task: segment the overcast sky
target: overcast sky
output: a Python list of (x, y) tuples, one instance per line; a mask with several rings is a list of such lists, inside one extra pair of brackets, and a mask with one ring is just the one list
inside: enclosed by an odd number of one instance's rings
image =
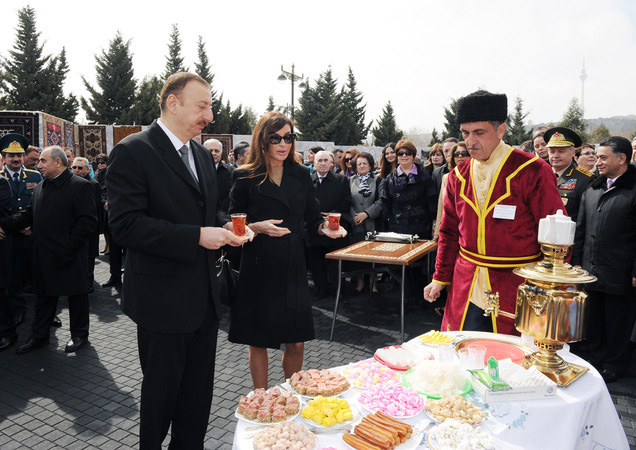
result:
[(281, 65), (288, 71), (295, 62), (296, 71), (313, 81), (330, 66), (341, 86), (351, 66), (367, 105), (367, 120), (377, 119), (387, 101), (392, 101), (399, 127), (406, 131), (417, 129), (426, 132), (443, 129), (443, 109), (452, 100), (480, 88), (508, 94), (510, 109), (519, 95), (532, 122), (559, 121), (572, 98), (581, 96), (580, 74), (584, 63), (587, 74), (584, 104), (586, 118), (636, 114), (636, 2), (632, 0), (521, 1), (483, 0), (401, 0), (239, 1), (169, 2), (161, 0), (153, 2), (110, 0), (106, 2), (81, 1), (19, 0), (3, 5), (4, 30), (0, 42), (0, 55), (6, 57), (14, 44), (18, 10), (29, 3), (37, 11), (37, 25), (47, 53), (57, 54), (65, 45), (70, 68), (65, 89), (79, 96), (86, 95), (80, 76), (95, 83), (95, 55), (106, 49), (118, 29), (131, 44), (136, 78), (163, 73), (171, 24), (179, 25), (186, 64), (193, 69), (198, 34), (203, 36), (215, 76), (215, 87), (235, 106), (241, 103), (263, 114), (271, 94), (276, 104), (290, 103), (290, 83), (277, 81)]

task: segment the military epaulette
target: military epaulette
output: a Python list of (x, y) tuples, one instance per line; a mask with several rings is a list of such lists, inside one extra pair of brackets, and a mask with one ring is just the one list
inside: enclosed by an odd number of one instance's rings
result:
[(588, 170), (577, 166), (575, 169), (575, 170), (588, 176), (588, 177), (592, 177), (596, 174)]

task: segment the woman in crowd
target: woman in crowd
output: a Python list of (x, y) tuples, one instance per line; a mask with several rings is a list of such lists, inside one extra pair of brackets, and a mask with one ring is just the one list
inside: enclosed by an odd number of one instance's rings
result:
[(539, 132), (533, 139), (533, 146), (535, 154), (545, 161), (549, 164), (548, 153), (548, 149), (545, 142), (544, 137), (544, 132)]
[(395, 172), (391, 173), (385, 181), (382, 196), (383, 213), (388, 219), (389, 231), (408, 234), (416, 234), (423, 239), (432, 239), (432, 225), (436, 214), (435, 189), (433, 182), (429, 174), (418, 165), (414, 163), (416, 148), (410, 140), (400, 140), (395, 147), (399, 165)]
[[(268, 388), (268, 348), (278, 349), (285, 344), (282, 361), (285, 378), (302, 369), (305, 341), (314, 339), (314, 327), (302, 239), (306, 223), (311, 232), (322, 234), (323, 221), (315, 196), (311, 176), (296, 155), (293, 123), (281, 113), (270, 112), (263, 115), (255, 127), (247, 163), (234, 171), (234, 185), (230, 194), (230, 213), (247, 213), (247, 225), (257, 236), (243, 246), (240, 268), (238, 293), (232, 308), (229, 341), (249, 345), (249, 364), (254, 388)], [(347, 235), (341, 227), (341, 235)]]
[(353, 161), (357, 155), (358, 155), (359, 151), (355, 149), (349, 149), (345, 151), (345, 152), (340, 161), (341, 173), (348, 178), (355, 174), (355, 167)]
[[(382, 206), (382, 201), (380, 195), (383, 184), (382, 178), (374, 175), (374, 160), (372, 155), (363, 151), (355, 157), (356, 174), (350, 178), (350, 183), (352, 203), (350, 214), (353, 219), (353, 229), (351, 233), (351, 243), (355, 243), (361, 241), (365, 238), (367, 232), (374, 232), (377, 228), (377, 221), (381, 220)], [(359, 294), (364, 288), (364, 278), (359, 276), (356, 290)], [(373, 287), (373, 291), (378, 292), (374, 282)]]
[(386, 179), (388, 175), (396, 170), (397, 164), (397, 158), (395, 150), (395, 143), (391, 142), (384, 147), (382, 151), (382, 155), (380, 161), (380, 170), (379, 174), (382, 179)]
[[(470, 154), (467, 149), (466, 143), (463, 140), (452, 147), (450, 156), (448, 160), (449, 173), (456, 167), (467, 159), (470, 159)], [(438, 240), (439, 234), (439, 227), (442, 217), (447, 179), (449, 174), (444, 174), (442, 178), (441, 190), (438, 202), (437, 213), (434, 232), (433, 236), (433, 240)]]
[[(384, 182), (381, 194), (383, 214), (388, 221), (388, 231), (412, 235), (416, 234), (422, 239), (431, 239), (433, 222), (435, 218), (437, 204), (435, 186), (431, 177), (422, 167), (414, 162), (416, 151), (415, 145), (410, 140), (400, 140), (395, 148), (399, 164), (395, 172), (391, 173)], [(424, 285), (424, 278), (420, 267), (409, 271), (410, 282), (406, 286), (408, 298), (419, 299)]]
[(430, 164), (424, 168), (428, 171), (430, 175), (436, 169), (440, 167), (444, 164), (444, 155), (442, 149), (442, 145), (443, 144), (439, 143), (434, 144), (429, 152), (429, 160)]
[(577, 157), (576, 159), (578, 166), (591, 172), (598, 174), (598, 170), (596, 166), (597, 159), (595, 146), (591, 144), (583, 144), (576, 152)]

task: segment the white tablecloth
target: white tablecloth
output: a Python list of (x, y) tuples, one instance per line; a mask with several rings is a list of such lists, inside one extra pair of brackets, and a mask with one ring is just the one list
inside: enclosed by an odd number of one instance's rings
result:
[[(563, 351), (559, 353), (566, 361), (589, 367), (590, 370), (570, 386), (565, 388), (559, 387), (555, 398), (551, 399), (510, 402), (492, 402), (484, 406), (489, 415), (488, 420), (482, 424), (482, 428), (493, 434), (496, 448), (507, 449), (536, 449), (540, 450), (559, 449), (629, 449), (625, 433), (604, 381), (598, 372), (585, 361), (573, 354)], [(233, 445), (233, 449), (244, 450), (252, 449), (252, 441), (244, 437), (246, 427), (254, 425), (238, 420)], [(337, 434), (318, 434), (318, 448), (325, 447), (348, 448), (340, 439)], [(428, 424), (429, 419), (422, 413), (415, 417), (404, 421), (415, 426)], [(361, 391), (355, 387), (343, 396), (363, 411), (355, 401)], [(483, 337), (485, 333), (473, 333), (461, 332), (465, 336)], [(480, 399), (472, 392), (470, 399), (478, 404), (483, 405)], [(424, 442), (416, 448), (426, 449), (428, 445)], [(298, 423), (303, 423), (300, 416), (294, 420)]]

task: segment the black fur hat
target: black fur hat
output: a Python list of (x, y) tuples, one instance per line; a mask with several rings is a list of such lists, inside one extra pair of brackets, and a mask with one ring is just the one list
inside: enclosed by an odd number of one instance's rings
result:
[(456, 119), (459, 124), (472, 122), (491, 121), (505, 122), (507, 118), (507, 96), (504, 94), (493, 94), (483, 90), (479, 90), (459, 99), (456, 105)]

